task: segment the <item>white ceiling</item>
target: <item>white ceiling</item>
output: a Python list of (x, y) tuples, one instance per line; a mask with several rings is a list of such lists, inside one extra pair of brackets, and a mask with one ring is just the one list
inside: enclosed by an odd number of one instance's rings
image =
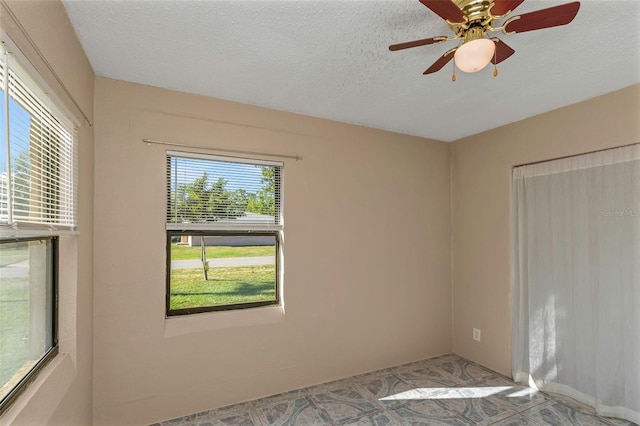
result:
[[(62, 0), (96, 75), (299, 113), (446, 141), (450, 141), (623, 88), (640, 82), (640, 0), (584, 0), (574, 21), (566, 26), (500, 37), (517, 52), (499, 66), (499, 77), (493, 78), (491, 66), (475, 74), (458, 73), (457, 82), (451, 82), (451, 64), (437, 73), (425, 77), (421, 73), (456, 42), (421, 47), (390, 53), (389, 44), (451, 33), (446, 23), (416, 0), (124, 0)], [(527, 0), (515, 11), (521, 13), (565, 3), (570, 0)]]

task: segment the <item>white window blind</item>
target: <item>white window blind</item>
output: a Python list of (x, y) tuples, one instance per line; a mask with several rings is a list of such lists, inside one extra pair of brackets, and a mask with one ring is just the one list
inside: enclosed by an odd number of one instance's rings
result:
[(4, 53), (0, 68), (1, 113), (0, 126), (0, 135), (2, 142), (0, 149), (0, 231), (4, 236), (46, 231), (52, 235), (74, 230), (76, 226), (76, 130), (72, 122), (58, 109), (54, 106), (49, 97), (16, 61), (11, 54)]
[(238, 159), (237, 158), (169, 151), (167, 155), (167, 230), (282, 230), (281, 209), (281, 176), (282, 162)]

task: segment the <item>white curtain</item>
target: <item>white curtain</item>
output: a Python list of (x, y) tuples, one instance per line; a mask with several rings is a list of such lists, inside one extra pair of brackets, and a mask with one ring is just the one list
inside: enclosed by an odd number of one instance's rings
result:
[(513, 372), (515, 380), (545, 390), (564, 394), (594, 406), (600, 415), (623, 418), (640, 424), (640, 144), (513, 168), (514, 245), (512, 303), (513, 333)]

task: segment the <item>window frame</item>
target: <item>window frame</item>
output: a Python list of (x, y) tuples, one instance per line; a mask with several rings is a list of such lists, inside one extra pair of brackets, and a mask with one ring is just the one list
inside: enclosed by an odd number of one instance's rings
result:
[[(65, 106), (49, 87), (47, 83), (33, 67), (19, 49), (0, 31), (2, 37), (3, 45), (0, 49), (3, 59), (0, 59), (2, 100), (5, 104), (5, 115), (2, 119), (6, 127), (3, 137), (8, 136), (5, 147), (0, 144), (0, 149), (9, 151), (12, 146), (20, 147), (20, 143), (9, 136), (11, 129), (10, 121), (6, 118), (11, 114), (10, 101), (14, 102), (29, 115), (31, 120), (36, 119), (44, 132), (37, 139), (39, 153), (54, 139), (64, 140), (66, 131), (70, 144), (58, 143), (55, 149), (58, 150), (57, 161), (45, 163), (47, 167), (59, 167), (55, 181), (58, 191), (56, 208), (52, 214), (58, 218), (48, 221), (45, 213), (38, 217), (24, 217), (24, 212), (7, 202), (6, 218), (0, 221), (0, 238), (20, 238), (33, 237), (37, 239), (52, 235), (56, 236), (77, 234), (78, 206), (78, 137), (79, 120)], [(7, 159), (6, 174), (13, 176), (13, 171), (9, 167), (15, 158), (12, 152), (8, 152)], [(41, 183), (47, 181), (47, 177), (38, 171), (37, 187), (42, 188)], [(41, 210), (50, 209), (48, 204), (38, 206)], [(26, 151), (31, 153), (31, 137)], [(12, 196), (7, 189), (7, 198)], [(51, 199), (45, 197), (47, 203)]]
[[(243, 231), (232, 230), (203, 230), (201, 231), (189, 230), (180, 231), (176, 230), (167, 230), (166, 247), (166, 285), (165, 312), (167, 318), (178, 316), (210, 312), (239, 310), (276, 305), (280, 304), (280, 231), (276, 230), (272, 231), (251, 231), (247, 230)], [(275, 300), (231, 304), (203, 306), (189, 308), (171, 309), (170, 305), (171, 299), (171, 239), (176, 236), (198, 236), (202, 237), (209, 236), (273, 236), (275, 240)]]
[[(213, 162), (236, 163), (245, 165), (274, 167), (275, 185), (274, 183), (275, 211), (273, 218), (274, 223), (249, 222), (243, 223), (233, 223), (222, 221), (198, 222), (174, 222), (172, 217), (168, 215), (165, 227), (166, 237), (165, 304), (165, 318), (201, 313), (239, 310), (278, 305), (282, 304), (281, 284), (282, 276), (282, 248), (284, 228), (283, 221), (283, 182), (284, 162), (244, 157), (181, 151), (167, 150), (166, 154), (167, 180), (166, 205), (168, 214), (172, 207), (172, 183), (174, 158), (179, 158), (196, 161), (205, 160)], [(184, 235), (201, 236), (272, 236), (275, 240), (275, 299), (264, 301), (218, 305), (202, 306), (178, 309), (171, 309), (171, 237)]]
[[(34, 217), (20, 213), (8, 199), (13, 196), (15, 189), (13, 184), (6, 186), (6, 211), (0, 223), (0, 243), (39, 241), (47, 241), (50, 249), (50, 262), (46, 276), (51, 282), (46, 288), (52, 292), (46, 308), (52, 312), (42, 317), (50, 323), (50, 328), (46, 327), (46, 338), (51, 340), (45, 351), (35, 363), (0, 400), (0, 416), (11, 410), (16, 402), (30, 392), (29, 385), (41, 378), (40, 374), (60, 352), (59, 326), (60, 322), (60, 272), (62, 268), (61, 259), (66, 252), (61, 237), (66, 235), (73, 239), (78, 233), (78, 159), (79, 139), (78, 130), (81, 120), (68, 109), (65, 104), (5, 32), (0, 30), (1, 43), (0, 50), (0, 84), (2, 93), (0, 102), (4, 104), (2, 119), (5, 127), (0, 138), (0, 149), (7, 153), (3, 169), (7, 176), (16, 176), (10, 165), (15, 160), (13, 147), (24, 147), (23, 142), (28, 140), (25, 152), (40, 150), (38, 168), (29, 167), (29, 172), (37, 171), (38, 177), (35, 181), (45, 197), (40, 199), (39, 214)], [(15, 116), (13, 102), (29, 117), (29, 132), (34, 131), (39, 137), (14, 138), (13, 134), (18, 134), (10, 117)], [(56, 154), (46, 156), (41, 154), (47, 149)], [(48, 213), (42, 213), (42, 209), (49, 209), (52, 205), (56, 207)], [(31, 179), (29, 185), (35, 185)], [(38, 142), (32, 145), (33, 139)]]
[(0, 239), (0, 244), (20, 242), (39, 241), (47, 240), (51, 242), (51, 284), (52, 288), (51, 307), (51, 320), (52, 328), (51, 333), (52, 343), (51, 347), (19, 381), (0, 402), (0, 415), (10, 408), (12, 404), (25, 390), (31, 382), (35, 379), (37, 375), (59, 352), (58, 331), (59, 277), (59, 236), (42, 236), (40, 237), (6, 238)]

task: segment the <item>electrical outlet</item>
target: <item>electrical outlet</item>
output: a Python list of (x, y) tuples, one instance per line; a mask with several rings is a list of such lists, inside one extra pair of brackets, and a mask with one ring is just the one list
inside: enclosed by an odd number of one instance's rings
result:
[(481, 330), (476, 328), (473, 328), (473, 339), (476, 341), (480, 342), (481, 340)]

